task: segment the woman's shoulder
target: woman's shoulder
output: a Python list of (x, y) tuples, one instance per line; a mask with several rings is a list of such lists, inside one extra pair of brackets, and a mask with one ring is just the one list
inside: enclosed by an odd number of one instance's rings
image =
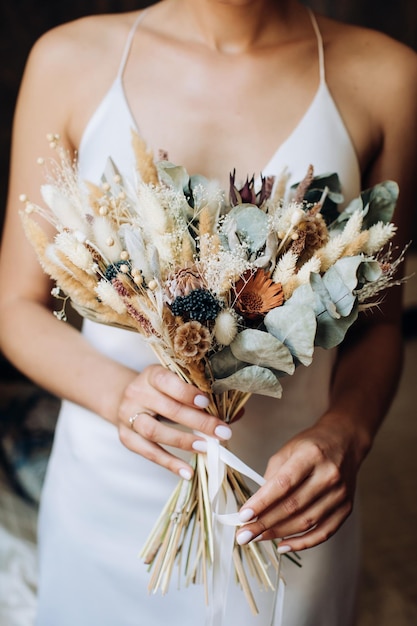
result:
[(373, 84), (376, 77), (385, 76), (386, 81), (404, 76), (408, 72), (417, 72), (417, 54), (412, 48), (384, 33), (367, 27), (339, 22), (319, 15), (319, 23), (325, 45), (326, 59), (331, 63), (337, 63), (341, 72), (345, 70), (353, 71), (363, 76)]
[(118, 64), (129, 32), (138, 13), (131, 12), (116, 14), (94, 15), (81, 18), (58, 26), (44, 33), (35, 43), (29, 56), (28, 64), (30, 68), (48, 69), (51, 73), (57, 72), (70, 77), (73, 72), (78, 76), (88, 73), (93, 67), (108, 68), (110, 73)]

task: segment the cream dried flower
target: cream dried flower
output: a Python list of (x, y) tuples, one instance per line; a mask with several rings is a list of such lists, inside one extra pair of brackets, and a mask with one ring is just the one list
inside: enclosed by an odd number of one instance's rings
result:
[(232, 342), (236, 335), (238, 330), (236, 313), (231, 309), (223, 309), (218, 315), (216, 319), (213, 332), (218, 344), (227, 346)]
[(209, 330), (198, 321), (192, 320), (181, 325), (177, 328), (174, 337), (174, 349), (178, 358), (182, 359), (186, 362), (199, 361), (205, 356), (211, 345), (211, 336)]

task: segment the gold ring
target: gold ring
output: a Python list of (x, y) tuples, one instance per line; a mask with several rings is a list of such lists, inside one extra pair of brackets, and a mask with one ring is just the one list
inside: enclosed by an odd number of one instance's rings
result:
[(134, 425), (135, 421), (141, 414), (145, 414), (150, 416), (154, 418), (157, 417), (155, 413), (145, 409), (143, 409), (133, 414), (135, 415), (130, 416), (128, 421), (132, 430), (134, 430)]

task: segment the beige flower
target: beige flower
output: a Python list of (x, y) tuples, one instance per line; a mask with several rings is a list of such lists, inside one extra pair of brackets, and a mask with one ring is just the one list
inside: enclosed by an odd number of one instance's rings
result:
[(172, 300), (180, 296), (187, 296), (190, 292), (204, 287), (204, 285), (199, 272), (195, 265), (189, 267), (180, 269), (177, 273), (173, 274), (167, 281), (167, 291), (169, 300)]
[(174, 338), (174, 348), (177, 356), (187, 362), (195, 361), (199, 361), (205, 356), (211, 345), (211, 336), (209, 330), (198, 321), (193, 320), (183, 324), (177, 328)]

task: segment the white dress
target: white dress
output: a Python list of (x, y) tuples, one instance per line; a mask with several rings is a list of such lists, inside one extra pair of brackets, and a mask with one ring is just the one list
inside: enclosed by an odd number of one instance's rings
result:
[[(116, 428), (98, 416), (70, 402), (64, 402), (59, 418), (41, 504), (39, 528), (39, 592), (37, 626), (162, 626), (199, 626), (205, 623), (205, 607), (202, 588), (194, 585), (177, 591), (175, 581), (166, 596), (148, 595), (147, 588), (149, 574), (137, 555), (178, 478), (166, 470), (129, 451), (120, 443)], [(302, 552), (302, 569), (283, 559), (286, 586), (283, 626), (352, 626), (354, 619), (358, 561), (357, 514), (353, 513), (334, 537), (321, 546)], [(257, 395), (250, 400), (244, 418), (234, 425), (230, 448), (243, 460), (262, 474), (268, 458), (293, 435), (313, 423), (326, 409), (334, 352), (317, 350), (311, 367), (299, 368), (294, 375), (283, 380), (284, 392), (281, 401)], [(309, 164), (314, 163), (316, 173), (338, 171), (346, 200), (358, 195), (361, 188), (358, 161), (350, 138), (326, 84), (321, 36), (313, 19), (318, 41), (320, 79), (316, 95), (296, 128), (263, 169), (263, 174), (276, 174), (288, 166), (292, 182), (302, 179)], [(117, 77), (87, 126), (78, 152), (83, 179), (98, 181), (109, 154), (125, 176), (132, 172), (133, 162), (130, 154), (131, 128), (136, 126), (123, 92), (122, 75), (138, 21), (130, 35)], [(83, 334), (102, 353), (139, 370), (156, 359), (138, 334), (84, 321)], [(259, 618), (253, 617), (239, 588), (233, 582), (228, 595), (232, 612), (227, 624), (259, 626)]]

